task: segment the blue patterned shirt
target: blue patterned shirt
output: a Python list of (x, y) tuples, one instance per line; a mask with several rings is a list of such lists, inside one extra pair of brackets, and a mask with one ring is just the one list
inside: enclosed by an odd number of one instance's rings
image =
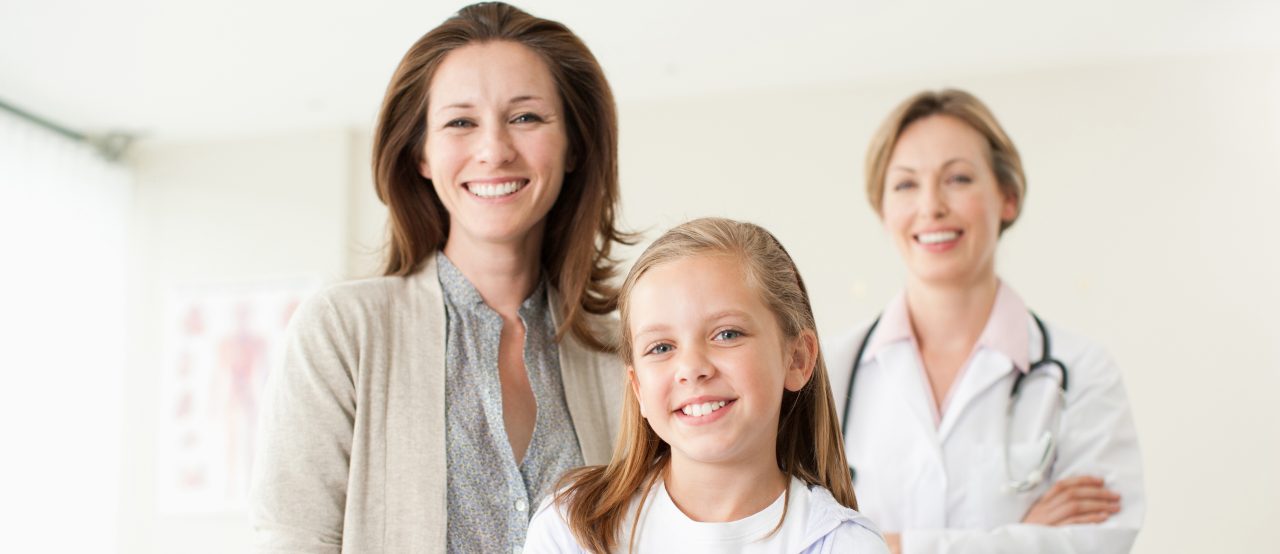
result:
[(525, 327), (524, 361), (537, 408), (534, 430), (523, 460), (517, 464), (504, 426), (502, 392), (498, 371), (499, 342), (503, 323), (500, 315), (489, 307), (472, 285), (441, 251), (437, 256), (439, 278), (444, 294), (447, 318), (446, 359), (447, 545), (450, 553), (485, 553), (520, 552), (533, 511), (565, 471), (584, 464), (565, 398), (553, 319), (544, 282), (522, 303), (518, 313)]

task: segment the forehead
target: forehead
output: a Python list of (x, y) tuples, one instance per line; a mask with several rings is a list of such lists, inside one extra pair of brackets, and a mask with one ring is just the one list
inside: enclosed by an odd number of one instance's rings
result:
[(749, 282), (742, 262), (734, 256), (721, 254), (688, 256), (654, 266), (638, 279), (629, 294), (629, 325), (633, 328), (657, 322), (675, 323), (700, 321), (710, 316), (732, 310), (744, 312), (754, 317), (769, 313), (760, 295)]
[(554, 80), (546, 63), (536, 52), (521, 44), (509, 41), (490, 41), (482, 43), (472, 43), (454, 50), (446, 55), (435, 71), (428, 89), (429, 107), (460, 102), (473, 103), (492, 101), (505, 101), (522, 96), (535, 96), (553, 101), (557, 96)]
[(891, 165), (907, 165), (941, 163), (957, 157), (976, 163), (985, 162), (989, 156), (989, 147), (984, 136), (967, 123), (955, 117), (947, 115), (931, 115), (913, 122), (902, 131), (895, 145), (891, 159)]

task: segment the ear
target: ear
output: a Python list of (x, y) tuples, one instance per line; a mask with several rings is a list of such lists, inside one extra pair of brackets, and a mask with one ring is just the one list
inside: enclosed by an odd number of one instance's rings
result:
[(818, 354), (818, 342), (816, 334), (813, 330), (806, 329), (802, 331), (798, 337), (791, 342), (784, 384), (786, 389), (793, 392), (797, 392), (804, 388), (811, 378), (817, 362)]
[(1015, 194), (1009, 194), (1007, 193), (1003, 195), (1003, 203), (1001, 209), (1001, 222), (1004, 223), (1012, 221), (1018, 216), (1019, 208), (1019, 197)]
[(427, 159), (424, 154), (420, 159), (418, 164), (419, 174), (424, 178), (428, 180), (432, 180), (431, 173)]
[(631, 390), (634, 395), (642, 417), (647, 419), (645, 412), (644, 404), (641, 400), (639, 391), (639, 387), (633, 367), (627, 366), (626, 370), (631, 388)]

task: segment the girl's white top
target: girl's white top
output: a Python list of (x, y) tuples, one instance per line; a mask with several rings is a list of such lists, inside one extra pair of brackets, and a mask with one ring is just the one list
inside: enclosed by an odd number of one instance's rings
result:
[[(776, 533), (770, 534), (783, 516), (784, 495), (760, 512), (734, 522), (697, 522), (685, 515), (672, 501), (662, 480), (655, 484), (648, 494), (639, 521), (634, 550), (628, 549), (634, 515), (640, 496), (636, 495), (618, 536), (617, 551), (639, 554), (680, 552), (764, 554), (888, 553), (887, 547), (873, 523), (856, 511), (840, 505), (825, 488), (808, 485), (793, 477), (790, 484), (790, 497), (783, 523)], [(524, 550), (525, 554), (544, 553), (572, 553), (585, 552), (575, 540), (564, 518), (563, 510), (547, 501), (536, 513), (530, 525)]]

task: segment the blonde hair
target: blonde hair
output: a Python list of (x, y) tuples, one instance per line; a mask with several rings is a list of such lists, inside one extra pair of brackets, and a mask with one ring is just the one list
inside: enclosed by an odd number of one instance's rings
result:
[(1012, 219), (1001, 222), (1001, 232), (1010, 227), (1020, 214), (1026, 191), (1026, 180), (1021, 159), (1016, 147), (987, 106), (969, 92), (956, 89), (945, 89), (940, 91), (922, 91), (905, 100), (892, 111), (872, 138), (867, 154), (866, 165), (866, 193), (869, 202), (877, 214), (881, 213), (885, 178), (893, 151), (904, 130), (914, 122), (935, 115), (944, 115), (959, 119), (984, 136), (988, 144), (989, 160), (1001, 192), (1007, 196), (1016, 199), (1018, 210)]
[[(785, 339), (794, 339), (806, 330), (817, 331), (807, 290), (792, 259), (774, 235), (757, 225), (719, 218), (702, 218), (674, 227), (649, 246), (635, 263), (622, 286), (619, 306), (622, 322), (621, 356), (629, 368), (633, 362), (631, 330), (629, 324), (630, 294), (643, 274), (657, 266), (696, 255), (729, 255), (740, 261), (747, 281), (773, 313)], [(621, 432), (609, 465), (575, 469), (563, 476), (554, 501), (564, 508), (571, 531), (580, 545), (590, 552), (611, 552), (634, 495), (653, 486), (670, 457), (670, 446), (657, 435), (641, 415), (637, 398), (627, 390), (623, 400)], [(785, 474), (828, 489), (840, 504), (856, 509), (857, 504), (844, 453), (843, 442), (824, 361), (819, 348), (812, 377), (799, 392), (783, 391), (775, 455), (780, 469)], [(629, 542), (634, 545), (635, 529), (634, 521)]]

